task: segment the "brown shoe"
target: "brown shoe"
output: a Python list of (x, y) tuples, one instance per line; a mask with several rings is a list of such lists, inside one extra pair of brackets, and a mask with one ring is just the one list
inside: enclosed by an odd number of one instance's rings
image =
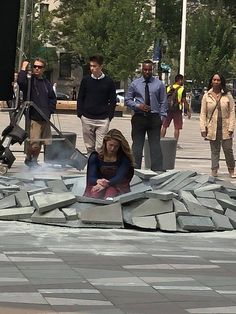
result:
[(218, 176), (218, 172), (217, 169), (213, 169), (212, 172), (212, 174), (210, 174), (214, 177), (217, 177)]

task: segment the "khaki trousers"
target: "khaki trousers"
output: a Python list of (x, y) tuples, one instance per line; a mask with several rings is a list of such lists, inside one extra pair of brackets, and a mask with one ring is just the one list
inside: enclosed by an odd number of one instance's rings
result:
[(228, 139), (222, 140), (222, 136), (220, 136), (218, 130), (217, 131), (217, 135), (216, 140), (212, 141), (213, 140), (210, 141), (211, 153), (211, 162), (212, 164), (211, 169), (214, 170), (218, 170), (219, 168), (220, 150), (222, 145), (223, 150), (225, 157), (227, 167), (232, 170), (233, 169), (235, 168), (235, 163), (232, 145), (233, 143), (232, 137), (231, 139)]
[(86, 147), (87, 151), (87, 153), (90, 153), (94, 151), (98, 151), (101, 149), (104, 137), (108, 131), (110, 122), (109, 118), (105, 119), (90, 119), (83, 116), (81, 118), (83, 134), (84, 143)]

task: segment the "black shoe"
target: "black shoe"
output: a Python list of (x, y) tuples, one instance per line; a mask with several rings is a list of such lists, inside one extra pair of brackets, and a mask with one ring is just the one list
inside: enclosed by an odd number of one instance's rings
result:
[(24, 162), (26, 166), (31, 167), (32, 167), (32, 160), (27, 158), (26, 157)]
[(34, 168), (40, 167), (39, 163), (38, 163), (36, 158), (32, 158), (31, 161), (31, 167)]
[(26, 166), (27, 165), (29, 168), (35, 168), (40, 167), (40, 166), (37, 161), (37, 159), (33, 158), (30, 159), (26, 158), (24, 162)]

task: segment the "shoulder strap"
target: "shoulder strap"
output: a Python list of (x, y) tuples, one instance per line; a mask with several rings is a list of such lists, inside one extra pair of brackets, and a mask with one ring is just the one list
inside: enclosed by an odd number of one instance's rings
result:
[(220, 103), (220, 102), (222, 95), (221, 95), (219, 99), (219, 100), (216, 101), (216, 104), (213, 110), (209, 120), (208, 123), (209, 124), (211, 120), (216, 109)]

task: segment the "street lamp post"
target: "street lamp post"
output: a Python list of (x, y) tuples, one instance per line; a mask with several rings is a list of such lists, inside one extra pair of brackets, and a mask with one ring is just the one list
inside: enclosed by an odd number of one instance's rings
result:
[(20, 70), (23, 59), (24, 50), (25, 36), (26, 30), (25, 32), (26, 27), (27, 13), (28, 1), (26, 0), (24, 2), (24, 6), (22, 22), (21, 38), (20, 42), (19, 57), (19, 61), (18, 70)]
[(183, 0), (182, 9), (182, 21), (181, 36), (181, 40), (180, 57), (180, 68), (179, 73), (183, 75), (185, 74), (185, 55), (186, 37), (186, 20), (187, 4), (187, 0)]

